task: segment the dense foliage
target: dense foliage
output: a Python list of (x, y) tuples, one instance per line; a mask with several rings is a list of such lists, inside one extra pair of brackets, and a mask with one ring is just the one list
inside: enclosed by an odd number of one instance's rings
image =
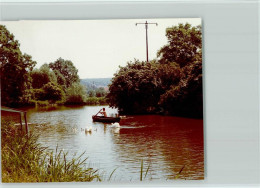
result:
[(36, 62), (32, 60), (30, 56), (21, 52), (19, 47), (20, 45), (17, 40), (14, 39), (14, 35), (7, 30), (5, 26), (0, 25), (0, 67), (1, 73), (0, 71), (1, 81), (1, 100), (3, 105), (9, 105), (7, 104), (15, 105), (21, 103), (28, 102), (31, 98), (31, 93), (27, 90), (31, 89), (30, 78), (28, 72), (32, 70), (36, 63)]
[(166, 29), (166, 36), (168, 40), (168, 43), (159, 50), (157, 54), (160, 57), (159, 62), (162, 63), (176, 62), (177, 63), (182, 67), (194, 62), (194, 59), (196, 59), (199, 53), (201, 56), (202, 43), (202, 39), (201, 26), (193, 27), (190, 24), (186, 23), (185, 25), (183, 24), (169, 28)]
[(85, 102), (86, 100), (86, 88), (84, 86), (77, 82), (73, 83), (67, 90), (66, 101), (67, 104), (81, 104)]
[[(155, 111), (160, 98), (163, 93), (165, 87), (170, 84), (178, 81), (174, 75), (179, 75), (179, 68), (175, 64), (163, 65), (163, 67), (158, 63), (154, 61), (146, 63), (136, 60), (133, 62), (129, 62), (126, 67), (120, 67), (120, 70), (116, 73), (114, 78), (112, 79), (112, 83), (109, 88), (108, 101), (110, 105), (118, 108), (125, 113), (134, 113), (153, 112)], [(166, 75), (161, 77), (162, 76), (158, 76), (162, 74)], [(165, 69), (162, 68), (165, 67)]]
[(125, 113), (137, 114), (142, 113), (165, 113), (173, 115), (193, 117), (202, 117), (202, 56), (201, 49), (202, 45), (201, 30), (201, 26), (193, 27), (189, 24), (180, 24), (176, 26), (166, 29), (166, 36), (169, 42), (159, 50), (158, 53), (159, 61), (154, 60), (149, 62), (141, 62), (137, 60), (130, 62), (124, 67), (120, 67), (118, 72), (115, 74), (109, 89), (109, 94), (107, 95), (109, 106), (116, 107), (121, 111)]
[(58, 58), (54, 63), (50, 63), (49, 66), (55, 73), (58, 79), (58, 84), (61, 85), (65, 85), (66, 88), (70, 87), (73, 83), (78, 82), (79, 82), (78, 70), (76, 68), (71, 61), (62, 59), (63, 58)]
[[(81, 85), (79, 80), (78, 71), (71, 61), (60, 58), (55, 61), (48, 64), (46, 63), (39, 68), (34, 68), (36, 62), (31, 59), (31, 56), (22, 53), (20, 49), (20, 45), (18, 41), (14, 39), (14, 35), (7, 30), (5, 26), (0, 25), (0, 58), (1, 80), (1, 93), (2, 105), (11, 106), (39, 104), (43, 105), (56, 104), (85, 104), (87, 95), (85, 86)], [(98, 89), (94, 96), (104, 97), (105, 95), (102, 89)]]
[(107, 94), (107, 87), (92, 85), (86, 89), (87, 80), (79, 80), (78, 71), (71, 61), (60, 58), (53, 62), (42, 65), (39, 69), (34, 68), (36, 62), (28, 55), (21, 52), (19, 47), (20, 45), (13, 35), (7, 30), (5, 26), (0, 25), (0, 58), (1, 80), (1, 94), (2, 104), (8, 106), (22, 105), (35, 103), (36, 104), (102, 104), (108, 102), (110, 106), (115, 107), (125, 113), (163, 113), (181, 116), (198, 117), (202, 117), (202, 39), (200, 26), (193, 27), (189, 24), (181, 24), (166, 29), (167, 44), (157, 51), (158, 59), (148, 62), (141, 62), (137, 60), (130, 62), (124, 67), (120, 67), (118, 72), (114, 75)]
[(67, 60), (62, 60), (64, 59), (60, 58), (53, 63), (47, 64), (42, 65), (39, 69), (34, 69), (31, 73), (32, 83), (34, 94), (34, 99), (38, 101), (50, 101), (46, 104), (55, 103), (59, 100), (59, 103), (72, 104), (84, 104), (86, 100), (86, 88), (80, 84), (78, 75), (77, 74), (78, 70), (74, 66), (72, 62)]
[(202, 117), (203, 113), (202, 80), (202, 39), (201, 26), (193, 27), (189, 24), (180, 24), (171, 28), (166, 29), (166, 36), (168, 40), (168, 44), (163, 47), (158, 51), (159, 61), (162, 64), (167, 64), (171, 62), (176, 62), (181, 68), (180, 82), (177, 84), (173, 84), (170, 89), (165, 92), (160, 98), (159, 105), (169, 112), (176, 115), (182, 115), (192, 117)]
[(57, 78), (53, 71), (50, 68), (48, 64), (45, 64), (41, 66), (40, 69), (34, 69), (30, 74), (30, 75), (32, 79), (32, 87), (36, 89), (42, 88), (43, 86), (49, 82), (57, 83)]

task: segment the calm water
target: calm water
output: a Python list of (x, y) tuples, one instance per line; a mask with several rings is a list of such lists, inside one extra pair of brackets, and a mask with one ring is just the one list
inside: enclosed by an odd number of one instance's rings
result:
[[(150, 169), (146, 179), (163, 180), (172, 179), (185, 164), (185, 166), (179, 178), (184, 179), (203, 179), (204, 175), (203, 129), (203, 121), (194, 119), (154, 115), (132, 116), (127, 116), (120, 120), (120, 128), (113, 128), (110, 124), (96, 123), (92, 123), (92, 115), (96, 114), (103, 106), (84, 106), (82, 107), (58, 107), (37, 109), (32, 108), (27, 109), (28, 113), (28, 122), (33, 123), (29, 126), (42, 126), (48, 128), (39, 128), (40, 134), (39, 142), (44, 146), (55, 149), (58, 144), (59, 149), (69, 151), (70, 157), (75, 153), (80, 154), (84, 152), (86, 157), (88, 157), (88, 166), (104, 171), (107, 177), (116, 167), (117, 169), (113, 175), (114, 181), (134, 181), (140, 179), (140, 171), (141, 161), (143, 158), (145, 171), (150, 163)], [(105, 107), (108, 114), (115, 115), (116, 110)], [(92, 127), (92, 133), (86, 133), (83, 129), (87, 127)]]

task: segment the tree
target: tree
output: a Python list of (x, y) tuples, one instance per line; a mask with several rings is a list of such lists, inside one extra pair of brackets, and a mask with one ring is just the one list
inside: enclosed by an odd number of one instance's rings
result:
[(189, 24), (178, 24), (180, 25), (171, 28), (167, 28), (166, 33), (168, 40), (168, 44), (162, 47), (158, 52), (159, 61), (144, 62), (140, 62), (136, 60), (127, 64), (125, 67), (120, 67), (119, 71), (115, 74), (109, 87), (109, 92), (107, 96), (109, 105), (118, 109), (126, 113), (145, 113), (163, 111), (168, 114), (180, 116), (197, 117), (202, 117), (202, 75), (201, 30), (201, 26), (193, 27)]
[(66, 96), (66, 104), (83, 104), (85, 102), (87, 93), (86, 92), (86, 88), (81, 84), (76, 82), (74, 83), (67, 89)]
[(173, 85), (177, 85), (179, 82), (182, 76), (182, 71), (180, 67), (177, 63), (169, 63), (165, 64), (159, 64), (158, 67), (157, 75), (156, 75), (159, 81), (163, 91), (170, 89), (171, 86)]
[(42, 89), (43, 89), (44, 93), (45, 94), (43, 98), (44, 100), (48, 100), (52, 102), (59, 101), (57, 100), (62, 100), (63, 96), (64, 98), (64, 93), (62, 89), (55, 83), (51, 82), (50, 82), (46, 84), (45, 84)]
[(120, 67), (119, 71), (115, 74), (109, 87), (109, 92), (107, 96), (109, 105), (113, 107), (119, 108), (119, 110), (125, 113), (147, 113), (148, 111), (155, 110), (154, 108), (159, 100), (160, 92), (160, 87), (159, 80), (155, 77), (156, 74), (158, 63), (154, 62), (147, 63), (136, 60), (133, 62), (128, 62), (127, 66), (123, 67)]
[(183, 75), (187, 75), (182, 77), (178, 85), (171, 85), (170, 89), (167, 90), (160, 98), (159, 105), (163, 107), (169, 114), (173, 115), (193, 117), (202, 117), (203, 113), (203, 107), (202, 84), (202, 64), (200, 61), (196, 61), (189, 66), (186, 66), (184, 71), (183, 69)]
[(88, 89), (87, 93), (88, 97), (95, 97), (96, 95), (95, 90), (91, 89), (91, 90)]
[(175, 115), (187, 116), (192, 117), (202, 117), (202, 75), (202, 50), (201, 52), (202, 45), (201, 26), (193, 27), (189, 24), (181, 25), (166, 29), (166, 35), (168, 39), (168, 44), (163, 47), (158, 51), (159, 61), (162, 64), (168, 64), (172, 62), (176, 62), (180, 67), (180, 81), (176, 84), (172, 84), (160, 98), (159, 105), (163, 107), (168, 113)]
[(169, 28), (166, 29), (166, 36), (168, 40), (168, 44), (167, 44), (160, 49), (157, 54), (160, 59), (159, 62), (162, 63), (176, 62), (178, 64), (182, 67), (186, 66), (188, 64), (193, 62), (195, 57), (196, 57), (196, 54), (200, 53), (202, 48), (202, 39), (201, 26), (193, 27), (190, 24), (186, 23), (185, 25), (183, 24)]
[(96, 97), (104, 97), (106, 95), (106, 91), (105, 91), (104, 87), (100, 87), (96, 89)]
[(109, 87), (109, 92), (107, 96), (109, 105), (113, 107), (119, 108), (119, 110), (125, 113), (137, 114), (140, 113), (153, 113), (159, 111), (160, 107), (158, 104), (161, 95), (165, 93), (166, 90), (170, 89), (171, 85), (179, 83), (180, 77), (180, 70), (179, 66), (175, 63), (164, 64), (160, 64), (156, 61), (146, 62), (142, 62), (135, 60), (134, 62), (130, 62), (124, 67), (120, 67), (119, 71), (115, 74)]
[[(31, 85), (29, 76), (28, 72), (32, 70), (36, 63), (36, 62), (31, 59), (31, 56), (22, 53), (20, 49), (20, 45), (18, 41), (14, 39), (14, 35), (7, 30), (5, 26), (0, 25), (0, 59), (1, 81), (1, 100), (3, 105), (18, 105), (21, 101), (25, 102), (30, 99), (30, 94), (28, 97), (28, 92), (27, 90), (31, 89)], [(27, 98), (25, 100), (22, 96), (26, 94)]]
[(76, 68), (70, 60), (65, 60), (61, 58), (58, 58), (54, 63), (50, 63), (49, 66), (54, 72), (56, 74), (58, 81), (59, 84), (62, 85), (64, 84), (66, 88), (70, 87), (74, 82), (79, 82), (78, 70)]
[(66, 80), (64, 76), (57, 70), (52, 71), (55, 73), (57, 79), (57, 83), (65, 90), (67, 88), (66, 84)]
[(38, 89), (43, 87), (43, 86), (49, 82), (57, 83), (57, 78), (54, 72), (50, 69), (48, 64), (44, 64), (39, 68), (41, 69), (34, 69), (30, 74), (32, 78), (32, 86), (34, 89)]

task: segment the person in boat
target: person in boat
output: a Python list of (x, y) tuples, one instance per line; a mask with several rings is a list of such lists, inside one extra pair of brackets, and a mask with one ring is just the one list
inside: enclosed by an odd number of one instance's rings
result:
[(105, 117), (107, 117), (107, 112), (106, 114), (105, 108), (102, 109), (104, 110), (99, 113), (101, 114)]

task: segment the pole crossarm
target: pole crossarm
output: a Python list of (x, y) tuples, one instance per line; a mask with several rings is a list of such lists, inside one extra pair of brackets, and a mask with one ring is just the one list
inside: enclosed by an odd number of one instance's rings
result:
[(156, 24), (154, 25), (158, 26), (158, 23), (150, 23), (147, 22), (143, 23), (136, 23), (136, 27), (138, 24), (148, 24), (146, 25), (151, 24)]
[(144, 23), (136, 23), (135, 25), (137, 26), (139, 24), (144, 24), (145, 25), (146, 33), (146, 57), (147, 63), (149, 61), (148, 54), (148, 24), (155, 24), (157, 26), (159, 25), (156, 23), (148, 23), (147, 21)]

